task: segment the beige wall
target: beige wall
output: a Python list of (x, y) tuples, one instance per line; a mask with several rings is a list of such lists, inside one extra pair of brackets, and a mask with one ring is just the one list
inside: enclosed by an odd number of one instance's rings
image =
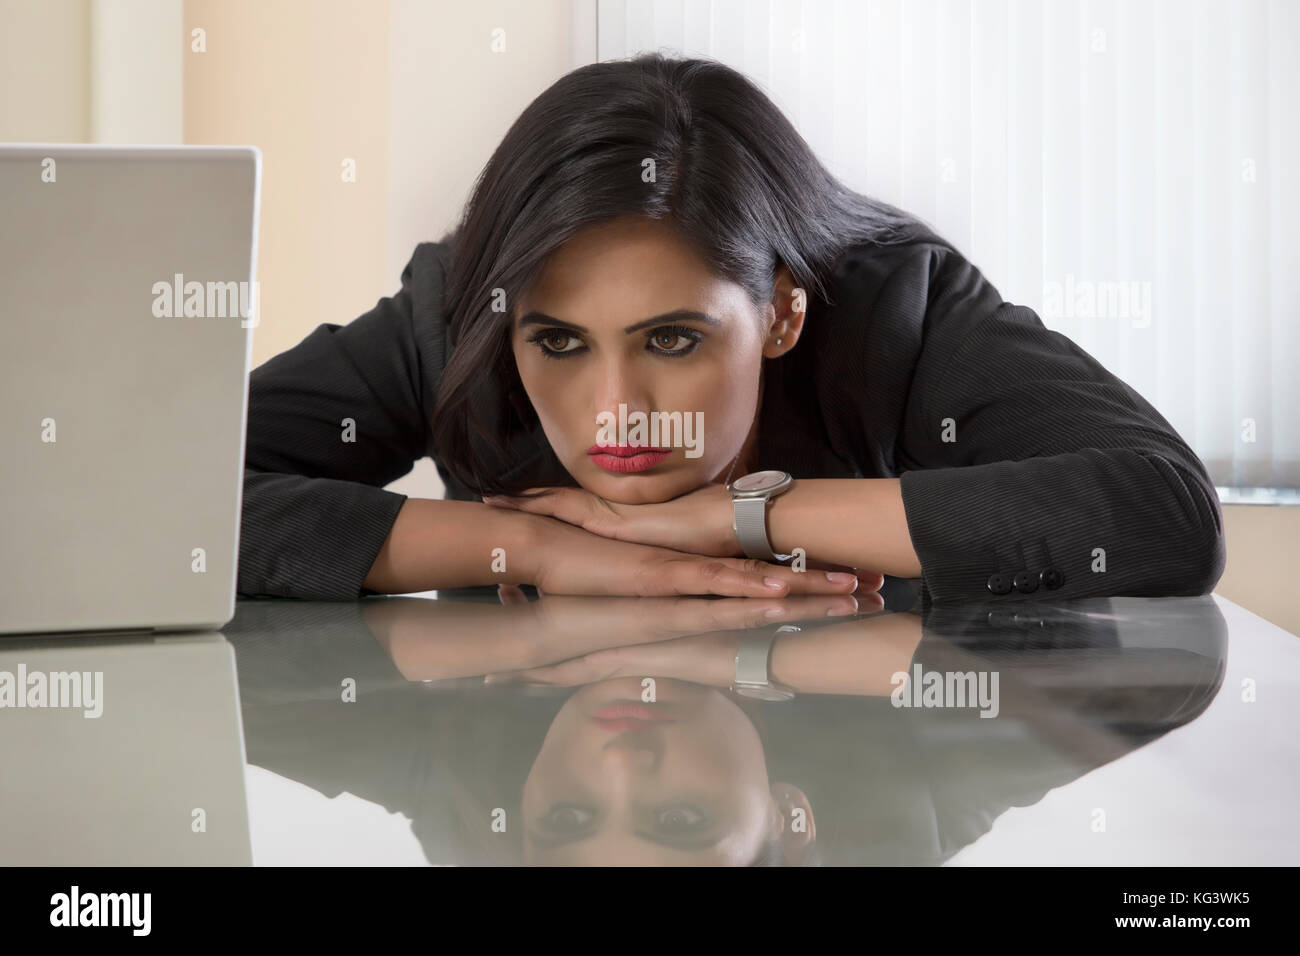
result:
[[(400, 274), (417, 242), (438, 238), (455, 223), (478, 173), (510, 123), (536, 94), (569, 69), (575, 58), (570, 0), (459, 3), (422, 0), (185, 0), (185, 38), (198, 26), (206, 30), (206, 53), (186, 53), (184, 107), (186, 143), (256, 144), (264, 153), (259, 274), (262, 285), (262, 319), (254, 338), (254, 364), (294, 345), (321, 322), (345, 324), (400, 287)], [(424, 461), (390, 488), (411, 495), (440, 498), (444, 490), (431, 461)], [(348, 157), (356, 160), (356, 183), (343, 182), (341, 163)], [(505, 28), (504, 52), (492, 52), (493, 29)]]
[(90, 0), (0, 0), (0, 142), (86, 142), (91, 137), (91, 99)]
[[(478, 0), (472, 3), (432, 3), (427, 0), (393, 0), (389, 4), (389, 143), (390, 149), (388, 282), (397, 280), (417, 241), (438, 237), (458, 219), (473, 182), (510, 125), (532, 99), (572, 67), (595, 58), (594, 23), (585, 49), (574, 32), (571, 0)], [(503, 52), (492, 52), (493, 30), (502, 28)]]
[(1300, 635), (1300, 604), (1295, 599), (1300, 587), (1300, 507), (1255, 505), (1225, 505), (1223, 509), (1228, 549), (1227, 568), (1215, 591), (1293, 634)]
[(172, 144), (181, 142), (181, 47), (176, 41), (180, 28), (181, 0), (0, 0), (0, 141)]
[[(259, 269), (262, 285), (262, 321), (253, 340), (255, 364), (293, 345), (321, 322), (345, 323), (373, 306), (377, 298), (398, 289), (402, 269), (418, 241), (439, 237), (458, 217), (475, 177), (510, 123), (536, 94), (570, 67), (572, 15), (570, 1), (453, 3), (424, 0), (185, 0), (185, 44), (196, 26), (206, 31), (206, 53), (186, 52), (184, 63), (184, 138), (187, 143), (252, 144), (263, 150), (262, 230)], [(496, 27), (505, 28), (505, 52), (493, 52), (490, 45)], [(356, 182), (342, 181), (343, 159), (356, 160)]]
[(94, 142), (122, 144), (177, 144), (183, 141), (182, 95), (184, 46), (179, 41), (183, 9), (181, 0), (91, 0), (91, 136)]
[[(295, 344), (322, 322), (343, 324), (372, 307), (393, 282), (386, 269), (388, 41), (386, 4), (343, 0), (186, 0), (184, 16), (184, 137), (186, 143), (256, 145), (263, 157), (258, 274), (261, 285), (261, 320), (254, 333), (254, 365)], [(192, 52), (189, 38), (195, 28), (205, 30), (206, 52)], [(342, 180), (343, 160), (356, 160), (356, 183)]]
[[(594, 59), (594, 4), (567, 0), (479, 0), (116, 0), (0, 0), (0, 141), (166, 141), (258, 145), (264, 159), (259, 274), (262, 284), (262, 321), (254, 336), (255, 364), (293, 345), (323, 321), (345, 325), (398, 287), (400, 272), (416, 242), (437, 237), (453, 224), (481, 167), (509, 124), (537, 93), (574, 65)], [(1291, 597), (1300, 556), (1300, 508), (1225, 505), (1230, 563), (1217, 591), (1299, 635), (1300, 611)], [(408, 494), (438, 497), (442, 492), (431, 461), (391, 486)], [(195, 26), (206, 30), (206, 53), (191, 52), (190, 35)], [(356, 160), (357, 182), (343, 183), (340, 164), (346, 156)], [(491, 30), (505, 27), (505, 52), (491, 52)], [(149, 88), (167, 84), (170, 70), (176, 89)], [(174, 32), (176, 48), (167, 48), (166, 35)], [(184, 129), (175, 130), (178, 102)]]

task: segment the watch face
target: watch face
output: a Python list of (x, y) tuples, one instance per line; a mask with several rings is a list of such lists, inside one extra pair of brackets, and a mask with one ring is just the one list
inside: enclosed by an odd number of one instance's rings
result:
[(785, 472), (774, 470), (764, 470), (745, 475), (735, 480), (731, 485), (734, 490), (747, 493), (759, 493), (778, 487), (786, 481), (788, 476)]

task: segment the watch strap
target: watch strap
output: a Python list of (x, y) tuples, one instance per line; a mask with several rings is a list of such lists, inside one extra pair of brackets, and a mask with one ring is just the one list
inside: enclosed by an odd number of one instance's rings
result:
[(777, 636), (784, 632), (796, 632), (802, 629), (795, 625), (782, 625), (772, 630), (762, 629), (752, 632), (742, 640), (735, 657), (736, 675), (731, 689), (739, 692), (774, 700), (789, 699), (795, 695), (791, 690), (773, 683), (770, 678), (769, 665), (771, 650)]
[(775, 640), (776, 630), (769, 632), (764, 629), (748, 635), (743, 640), (736, 654), (736, 675), (735, 680), (737, 684), (765, 685), (769, 684), (769, 660), (771, 647)]
[(761, 560), (782, 562), (790, 560), (794, 555), (777, 555), (771, 547), (767, 532), (766, 512), (770, 498), (761, 497), (757, 498), (733, 498), (734, 526), (741, 548), (749, 558)]

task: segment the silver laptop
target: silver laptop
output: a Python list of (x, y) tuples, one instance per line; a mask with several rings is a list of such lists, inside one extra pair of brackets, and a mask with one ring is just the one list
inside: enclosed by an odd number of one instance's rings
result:
[(245, 758), (234, 649), (220, 633), (48, 638), (20, 637), (0, 641), (0, 762), (4, 783), (0, 787), (0, 866), (95, 866), (250, 865), (252, 860), (245, 782)]
[(0, 436), (0, 633), (218, 629), (234, 615), (248, 376), (258, 299), (255, 269), (261, 154), (252, 147), (129, 147), (0, 144)]

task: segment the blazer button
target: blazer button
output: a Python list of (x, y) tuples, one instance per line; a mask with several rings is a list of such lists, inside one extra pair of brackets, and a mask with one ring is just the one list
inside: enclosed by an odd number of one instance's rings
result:
[(1017, 591), (1024, 593), (1031, 593), (1037, 590), (1039, 582), (1038, 576), (1027, 571), (1023, 571), (1016, 574), (1013, 579), (1014, 586)]
[(988, 579), (987, 586), (988, 590), (995, 595), (1004, 595), (1010, 593), (1012, 589), (1012, 581), (1011, 576), (1000, 572), (994, 574)]
[(1058, 569), (1054, 567), (1049, 567), (1044, 569), (1040, 572), (1039, 579), (1040, 583), (1046, 588), (1052, 590), (1060, 588), (1064, 582), (1063, 573)]

